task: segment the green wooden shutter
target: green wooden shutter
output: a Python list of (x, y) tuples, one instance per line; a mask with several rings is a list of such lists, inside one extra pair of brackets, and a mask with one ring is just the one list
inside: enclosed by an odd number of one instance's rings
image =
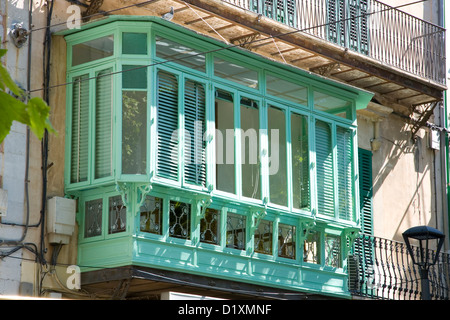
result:
[(339, 218), (342, 219), (351, 221), (353, 218), (353, 168), (353, 131), (341, 127), (337, 127), (336, 133), (337, 155), (338, 200), (338, 210)]
[(71, 183), (87, 181), (88, 174), (89, 126), (89, 75), (84, 75), (74, 78), (72, 90), (72, 122), (71, 145), (71, 174), (70, 179)]
[(316, 161), (317, 185), (318, 213), (330, 216), (334, 216), (334, 189), (333, 166), (332, 138), (331, 125), (322, 121), (316, 121), (315, 134)]
[(192, 184), (204, 186), (206, 185), (206, 169), (205, 152), (206, 144), (203, 138), (206, 126), (205, 109), (205, 91), (203, 85), (195, 81), (187, 80), (185, 84), (184, 107), (185, 125), (185, 129), (188, 134), (185, 140), (185, 181)]
[[(178, 137), (176, 133), (178, 129), (178, 82), (176, 76), (172, 74), (160, 71), (158, 72), (157, 83), (158, 88), (157, 95), (157, 133), (158, 137), (157, 144), (157, 174), (158, 176), (174, 180), (178, 180)], [(174, 139), (171, 138), (175, 131)]]
[(358, 151), (359, 180), (360, 206), (361, 228), (361, 232), (368, 235), (372, 235), (373, 229), (372, 202), (373, 191), (372, 184), (372, 152), (370, 151), (359, 148)]
[(345, 18), (345, 0), (327, 0), (328, 37), (328, 40), (335, 43), (340, 45), (345, 46), (345, 23), (346, 25)]
[(96, 81), (95, 116), (95, 178), (100, 178), (110, 176), (112, 175), (112, 116), (113, 112), (112, 97), (112, 76), (107, 74), (112, 73), (112, 69), (106, 69), (98, 72)]

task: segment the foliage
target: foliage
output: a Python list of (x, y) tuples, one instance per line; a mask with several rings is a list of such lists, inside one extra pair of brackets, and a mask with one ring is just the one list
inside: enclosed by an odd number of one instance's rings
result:
[[(10, 131), (13, 121), (17, 121), (28, 126), (35, 135), (40, 139), (43, 137), (45, 130), (52, 133), (56, 132), (53, 128), (48, 118), (49, 117), (50, 107), (40, 98), (30, 98), (27, 103), (23, 102), (25, 94), (13, 81), (5, 67), (0, 62), (0, 143), (3, 141)], [(5, 49), (0, 49), (0, 58), (6, 54), (7, 50)], [(11, 93), (13, 94), (8, 93), (8, 88)]]

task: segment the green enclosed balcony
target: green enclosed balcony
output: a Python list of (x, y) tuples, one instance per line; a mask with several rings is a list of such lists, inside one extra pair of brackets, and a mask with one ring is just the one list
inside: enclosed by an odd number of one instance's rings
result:
[(67, 115), (65, 183), (66, 195), (78, 198), (78, 264), (86, 274), (95, 270), (129, 266), (146, 267), (291, 290), (348, 297), (346, 257), (352, 240), (360, 226), (356, 110), (366, 107), (372, 96), (368, 92), (263, 58), (236, 47), (228, 48), (223, 44), (158, 18), (134, 16), (112, 16), (65, 33), (68, 52), (67, 77), (71, 84), (67, 90)]

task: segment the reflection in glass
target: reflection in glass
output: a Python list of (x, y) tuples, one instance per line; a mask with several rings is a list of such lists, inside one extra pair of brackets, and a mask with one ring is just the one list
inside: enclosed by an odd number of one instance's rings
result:
[(126, 207), (123, 203), (121, 196), (114, 196), (109, 198), (109, 233), (112, 234), (126, 231)]
[(85, 238), (87, 238), (96, 236), (101, 235), (102, 231), (102, 214), (103, 204), (102, 199), (98, 199), (94, 200), (88, 201), (85, 204), (85, 222), (84, 220), (85, 228), (85, 233), (84, 231)]
[(223, 79), (231, 81), (247, 86), (251, 88), (258, 89), (258, 72), (247, 68), (229, 61), (214, 57), (214, 75)]
[(114, 39), (113, 35), (110, 35), (74, 45), (72, 48), (72, 66), (77, 66), (77, 65), (93, 61), (111, 56), (114, 54)]
[(308, 92), (307, 88), (271, 75), (267, 75), (266, 78), (267, 93), (276, 97), (286, 99), (293, 102), (301, 104), (307, 107), (307, 96)]
[(215, 124), (216, 128), (215, 135), (216, 146), (215, 150), (216, 154), (216, 188), (219, 190), (231, 193), (235, 193), (235, 165), (234, 150), (235, 146), (234, 135), (234, 113), (233, 96), (227, 92), (216, 90), (215, 107)]
[(296, 255), (296, 227), (291, 225), (279, 224), (278, 243), (278, 256), (291, 259), (295, 259)]
[(145, 200), (140, 209), (140, 231), (161, 235), (162, 233), (162, 217), (163, 199), (147, 195)]
[(314, 108), (317, 110), (326, 112), (333, 115), (348, 119), (352, 119), (351, 104), (350, 102), (324, 93), (315, 91), (314, 94)]
[(275, 107), (269, 106), (268, 111), (268, 132), (269, 154), (269, 178), (270, 200), (271, 203), (287, 206), (287, 171), (286, 163), (287, 165), (286, 146), (286, 119), (284, 111)]
[(308, 233), (306, 239), (304, 240), (303, 251), (303, 261), (306, 262), (310, 263), (319, 264), (321, 263), (320, 258), (320, 235), (318, 232), (312, 231)]
[(208, 208), (205, 212), (205, 218), (201, 219), (200, 226), (200, 241), (202, 242), (214, 244), (218, 245), (220, 240), (220, 236), (219, 232), (220, 228), (220, 211), (218, 210)]
[(162, 58), (198, 71), (205, 72), (206, 70), (206, 60), (205, 55), (187, 46), (181, 44), (174, 41), (169, 40), (162, 37), (156, 37), (156, 57)]
[(308, 125), (306, 117), (292, 112), (291, 117), (291, 137), (292, 159), (293, 207), (297, 209), (307, 209), (310, 207), (309, 186), (309, 159), (308, 136)]
[(250, 99), (242, 98), (241, 101), (240, 115), (241, 123), (241, 158), (242, 180), (242, 196), (250, 198), (257, 199), (261, 198), (260, 192), (261, 188), (260, 177), (259, 137), (259, 111), (257, 102)]
[(254, 238), (255, 244), (255, 252), (266, 254), (272, 254), (272, 222), (267, 220), (261, 220), (255, 232)]
[(245, 250), (246, 236), (246, 216), (228, 212), (227, 214), (226, 231), (227, 229), (226, 242), (226, 247), (241, 250)]

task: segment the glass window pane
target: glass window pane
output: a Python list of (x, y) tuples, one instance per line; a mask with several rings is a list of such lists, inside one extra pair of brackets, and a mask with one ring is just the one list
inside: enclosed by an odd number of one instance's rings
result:
[(114, 196), (109, 198), (109, 228), (108, 233), (111, 234), (122, 232), (126, 231), (126, 206), (122, 203), (122, 198), (119, 194), (119, 196)]
[(281, 205), (287, 206), (287, 170), (286, 165), (287, 161), (286, 152), (286, 119), (284, 111), (275, 107), (269, 106), (268, 111), (268, 126), (269, 160), (269, 178), (270, 198), (270, 202)]
[(72, 66), (76, 66), (85, 63), (108, 57), (114, 55), (114, 39), (113, 35), (110, 35), (85, 42), (83, 43), (77, 44), (72, 47)]
[(147, 166), (147, 91), (130, 91), (122, 91), (122, 173), (127, 174), (145, 174)]
[(227, 229), (226, 243), (226, 247), (232, 248), (240, 250), (245, 250), (246, 244), (246, 216), (228, 212), (227, 214), (226, 231)]
[(122, 70), (123, 70), (122, 75), (122, 87), (125, 89), (147, 89), (147, 67), (138, 65), (123, 65)]
[(150, 196), (147, 195), (145, 200), (140, 209), (140, 231), (161, 235), (162, 233), (162, 219), (163, 199), (161, 198)]
[(102, 234), (102, 217), (103, 203), (102, 199), (97, 199), (95, 200), (87, 201), (85, 204), (85, 209), (84, 234), (85, 238), (97, 236)]
[(303, 261), (306, 262), (310, 263), (319, 264), (321, 263), (320, 258), (320, 235), (318, 232), (312, 231), (308, 233), (306, 239), (304, 240), (303, 253)]
[(205, 212), (205, 218), (201, 219), (200, 226), (200, 241), (203, 242), (218, 245), (220, 241), (220, 236), (219, 232), (220, 228), (220, 211), (218, 210), (208, 208)]
[(190, 239), (190, 216), (191, 206), (186, 203), (175, 201), (170, 201), (169, 214), (169, 236), (173, 237), (185, 239)]
[(125, 32), (122, 36), (122, 53), (125, 54), (147, 54), (147, 34), (145, 33), (131, 33)]
[(335, 235), (325, 234), (325, 265), (337, 268), (341, 266), (340, 260), (341, 262), (341, 244), (340, 237)]
[(169, 40), (162, 37), (156, 37), (156, 56), (182, 65), (187, 67), (198, 71), (205, 72), (206, 70), (206, 59), (205, 55), (187, 46), (181, 44), (174, 41)]
[(216, 161), (216, 189), (227, 192), (235, 193), (235, 162), (234, 151), (235, 147), (234, 132), (234, 107), (232, 94), (222, 91), (216, 91), (215, 108), (215, 119)]
[(261, 220), (259, 224), (257, 230), (256, 228), (254, 238), (255, 246), (255, 252), (272, 255), (272, 222), (267, 220)]
[(296, 258), (296, 227), (291, 225), (279, 224), (278, 243), (278, 255), (285, 258), (294, 259)]
[(291, 137), (292, 159), (292, 173), (293, 207), (299, 209), (304, 209), (306, 210), (310, 208), (309, 183), (309, 158), (308, 135), (308, 125), (306, 117), (298, 114), (292, 113), (291, 116)]
[(331, 96), (327, 94), (315, 91), (314, 94), (314, 108), (317, 110), (326, 112), (333, 115), (348, 119), (352, 119), (351, 102), (335, 97)]
[(269, 75), (266, 76), (267, 89), (267, 93), (276, 97), (286, 99), (293, 102), (301, 104), (307, 106), (307, 96), (308, 92), (307, 88), (285, 80), (280, 79), (280, 78)]
[(259, 111), (257, 102), (250, 99), (242, 98), (241, 101), (240, 115), (241, 123), (241, 157), (242, 179), (242, 195), (249, 198), (260, 199), (261, 197), (260, 192), (261, 188), (260, 183), (260, 169), (259, 146)]
[(258, 72), (247, 68), (237, 64), (215, 57), (214, 60), (214, 75), (223, 79), (235, 82), (258, 90)]

